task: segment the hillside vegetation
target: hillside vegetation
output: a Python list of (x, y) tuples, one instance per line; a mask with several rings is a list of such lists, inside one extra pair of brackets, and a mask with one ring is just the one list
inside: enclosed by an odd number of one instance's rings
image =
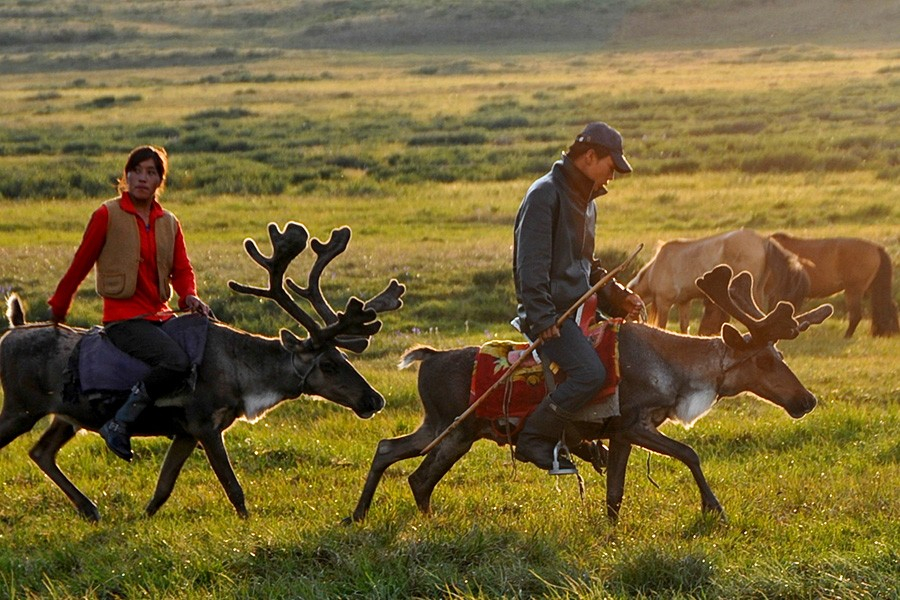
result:
[(89, 2), (85, 0), (17, 0), (0, 5), (0, 72), (77, 68), (161, 66), (200, 61), (211, 65), (264, 58), (291, 49), (399, 49), (516, 47), (539, 50), (543, 47), (566, 47), (574, 50), (667, 48), (672, 49), (783, 44), (834, 44), (860, 46), (895, 43), (900, 7), (891, 0), (460, 0), (326, 0), (246, 2), (218, 2), (207, 0), (165, 0), (151, 3)]

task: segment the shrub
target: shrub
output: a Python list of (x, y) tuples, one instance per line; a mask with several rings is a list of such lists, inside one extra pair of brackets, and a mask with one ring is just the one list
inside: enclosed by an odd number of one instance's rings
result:
[(79, 141), (77, 142), (69, 142), (63, 145), (62, 150), (63, 154), (90, 155), (98, 155), (103, 152), (103, 148), (98, 142), (88, 141)]
[(26, 100), (31, 101), (45, 101), (56, 100), (62, 98), (62, 96), (59, 92), (53, 91), (48, 92), (43, 92), (35, 94), (26, 98)]
[(108, 108), (113, 106), (116, 102), (115, 96), (111, 95), (106, 95), (95, 98), (86, 103), (79, 105), (80, 108)]
[(815, 168), (816, 162), (808, 153), (800, 151), (777, 151), (773, 152), (763, 152), (758, 156), (742, 159), (740, 166), (741, 170), (747, 173), (758, 173), (775, 172), (786, 173), (810, 171)]
[(225, 119), (236, 119), (251, 116), (255, 113), (242, 108), (233, 107), (228, 109), (211, 109), (194, 113), (186, 117), (186, 120), (202, 120)]
[(268, 166), (248, 160), (219, 154), (209, 154), (201, 157), (195, 156), (178, 170), (173, 171), (170, 183), (173, 188), (184, 189), (202, 189), (205, 194), (234, 194), (271, 195), (283, 193), (286, 189), (289, 182), (289, 176), (281, 170), (273, 170)]
[(162, 139), (169, 139), (176, 138), (179, 134), (179, 129), (175, 127), (158, 125), (144, 128), (137, 131), (135, 135), (139, 138)]
[(26, 169), (16, 170), (0, 170), (0, 197), (17, 200), (22, 199), (62, 199), (92, 197), (111, 195), (114, 191), (115, 173), (106, 172), (91, 160), (80, 159), (76, 161), (70, 159), (48, 163), (35, 164)]

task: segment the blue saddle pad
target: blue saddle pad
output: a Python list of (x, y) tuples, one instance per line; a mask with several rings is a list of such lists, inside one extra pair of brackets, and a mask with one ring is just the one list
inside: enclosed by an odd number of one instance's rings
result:
[[(96, 391), (122, 391), (130, 389), (150, 371), (149, 365), (127, 354), (115, 346), (104, 333), (103, 327), (97, 326), (87, 332), (79, 343), (78, 374), (81, 391), (85, 393)], [(209, 321), (206, 317), (198, 315), (186, 315), (168, 320), (162, 327), (165, 332), (183, 347), (190, 358), (193, 365), (198, 365), (202, 362), (205, 346)]]

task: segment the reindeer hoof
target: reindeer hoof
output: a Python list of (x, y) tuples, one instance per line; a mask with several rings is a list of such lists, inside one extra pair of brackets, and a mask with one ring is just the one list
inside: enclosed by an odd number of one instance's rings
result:
[(702, 507), (702, 511), (704, 515), (708, 515), (718, 517), (720, 521), (727, 522), (727, 517), (724, 508), (720, 503), (715, 505), (707, 505)]

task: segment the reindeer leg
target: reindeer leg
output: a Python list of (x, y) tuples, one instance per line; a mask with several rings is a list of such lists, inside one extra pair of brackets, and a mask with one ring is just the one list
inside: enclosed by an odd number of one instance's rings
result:
[(81, 515), (87, 519), (95, 522), (100, 520), (100, 516), (97, 506), (73, 484), (59, 468), (56, 462), (56, 457), (60, 448), (73, 438), (77, 431), (76, 427), (55, 417), (41, 437), (29, 451), (29, 456), (48, 477), (57, 485), (70, 500)]
[(474, 434), (461, 426), (443, 439), (428, 455), (415, 471), (409, 476), (408, 481), (419, 509), (424, 514), (428, 515), (431, 511), (430, 500), (435, 486), (460, 458), (468, 452), (476, 438)]
[(226, 494), (241, 518), (246, 518), (249, 514), (245, 505), (244, 493), (230, 462), (221, 432), (215, 431), (201, 438), (200, 442), (214, 471)]
[(626, 469), (632, 446), (629, 442), (613, 436), (609, 442), (609, 451), (607, 463), (607, 489), (606, 498), (608, 519), (612, 523), (617, 522), (624, 495), (624, 488)]
[[(38, 416), (25, 412), (14, 414), (11, 409), (8, 413), (5, 411), (0, 414), (0, 450), (23, 434), (31, 430), (43, 415)], [(9, 403), (9, 398), (7, 394), (6, 402)]]
[(423, 427), (410, 434), (390, 439), (384, 439), (379, 442), (360, 498), (351, 516), (343, 520), (344, 524), (363, 521), (366, 517), (377, 487), (386, 469), (397, 462), (419, 456), (424, 448), (434, 439), (435, 435), (431, 428)]
[(724, 519), (724, 510), (709, 486), (701, 469), (699, 457), (691, 447), (685, 444), (669, 438), (656, 430), (642, 429), (636, 429), (628, 432), (630, 442), (651, 451), (678, 459), (690, 469), (701, 494), (701, 505), (703, 512), (712, 512), (717, 513)]
[(145, 508), (145, 512), (148, 517), (153, 516), (169, 498), (184, 464), (198, 444), (195, 437), (183, 435), (177, 435), (174, 439), (168, 450), (161, 468), (157, 484), (152, 498)]

